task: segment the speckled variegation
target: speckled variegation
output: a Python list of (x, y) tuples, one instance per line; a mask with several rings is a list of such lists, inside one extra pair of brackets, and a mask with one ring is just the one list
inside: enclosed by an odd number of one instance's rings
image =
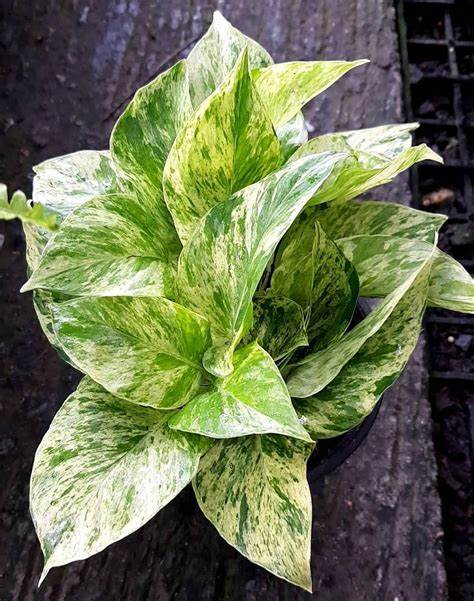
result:
[(305, 398), (316, 394), (326, 387), (340, 373), (343, 368), (357, 353), (366, 342), (379, 331), (398, 305), (424, 267), (431, 259), (435, 247), (431, 244), (431, 253), (425, 256), (397, 288), (393, 291), (363, 320), (338, 341), (321, 350), (310, 354), (303, 358), (291, 372), (287, 380), (287, 384), (291, 397)]
[(308, 398), (297, 400), (296, 407), (305, 419), (305, 426), (314, 438), (328, 438), (339, 435), (356, 426), (371, 412), (383, 392), (399, 377), (416, 345), (420, 332), (422, 319), (427, 299), (430, 265), (427, 263), (383, 325), (374, 335), (368, 338), (353, 357), (345, 365), (332, 382), (317, 394)]
[[(332, 134), (310, 140), (304, 144), (291, 156), (290, 161), (296, 160), (306, 155), (330, 150), (348, 152), (348, 157), (335, 171), (318, 193), (317, 197), (311, 201), (309, 205), (336, 200), (340, 202), (349, 200), (377, 186), (390, 182), (394, 177), (414, 164), (424, 160), (443, 162), (442, 158), (424, 144), (414, 147), (407, 147), (407, 127), (400, 127), (400, 139), (395, 139), (393, 146), (378, 141), (376, 135), (369, 137), (371, 144), (361, 135), (350, 142), (342, 135)], [(386, 138), (383, 128), (375, 128), (384, 142)], [(362, 144), (362, 150), (355, 146), (356, 142)], [(370, 151), (372, 143), (376, 151)], [(385, 154), (380, 154), (383, 148)]]
[(253, 326), (243, 341), (246, 344), (256, 340), (272, 357), (276, 361), (286, 358), (297, 348), (303, 346), (308, 346), (308, 340), (305, 322), (305, 315), (301, 306), (289, 298), (271, 293), (257, 293), (254, 298), (253, 307)]
[(210, 344), (208, 323), (205, 319), (177, 304), (162, 298), (112, 297), (82, 298), (53, 305), (54, 325), (60, 344), (79, 368), (111, 393), (134, 403), (165, 409), (177, 407), (186, 403), (198, 390), (202, 374), (201, 357)]
[(136, 530), (149, 520), (184, 488), (197, 472), (200, 457), (208, 445), (205, 439), (172, 431), (167, 425), (169, 413), (136, 406), (116, 398), (86, 377), (59, 411), (37, 450), (31, 479), (30, 502), (32, 516), (45, 558), (42, 580), (52, 567), (87, 558)]
[(219, 442), (201, 459), (200, 470), (193, 482), (197, 500), (206, 517), (213, 523), (222, 537), (249, 559), (274, 574), (311, 592), (310, 556), (312, 507), (310, 490), (306, 478), (306, 463), (311, 451), (311, 445), (281, 436), (252, 436)]
[(277, 256), (271, 282), (272, 290), (288, 297), (299, 303), (305, 312), (308, 339), (312, 345), (313, 352), (325, 347), (342, 336), (350, 323), (356, 304), (359, 288), (357, 272), (354, 267), (337, 246), (326, 234), (317, 221), (311, 217), (298, 220), (289, 232), (290, 236)]
[(23, 286), (22, 291), (40, 288), (77, 296), (164, 296), (173, 299), (176, 268), (176, 258), (157, 235), (160, 225), (161, 216), (156, 204), (149, 206), (133, 195), (109, 194), (88, 200), (64, 220), (59, 231), (50, 240), (44, 250), (38, 265), (27, 283)]
[(209, 29), (193, 48), (189, 54), (187, 61), (189, 68), (189, 85), (191, 98), (195, 109), (220, 85), (234, 67), (242, 51), (247, 49), (251, 69), (264, 67), (273, 63), (272, 58), (264, 48), (232, 26), (217, 10), (213, 16), (213, 20)]
[(232, 370), (231, 358), (233, 350), (243, 334), (244, 319), (261, 276), (278, 242), (302, 209), (330, 174), (334, 165), (345, 156), (339, 153), (322, 153), (316, 156), (304, 158), (270, 175), (261, 181), (246, 188), (212, 209), (198, 225), (193, 236), (183, 248), (178, 267), (178, 285), (183, 303), (210, 320), (214, 347), (204, 357), (204, 367), (216, 376), (227, 376)]
[(212, 95), (203, 102), (178, 136), (167, 160), (164, 176), (164, 189), (167, 204), (182, 242), (186, 242), (201, 217), (220, 202), (227, 199), (233, 193), (261, 179), (280, 165), (280, 147), (271, 122), (255, 89), (249, 70), (247, 50), (244, 50), (230, 74)]
[(141, 202), (146, 206), (154, 208), (155, 213), (159, 214), (160, 218), (155, 230), (157, 236), (170, 254), (179, 255), (181, 246), (170, 215), (164, 200), (162, 181), (164, 165), (176, 136), (190, 116), (192, 111), (186, 62), (182, 60), (174, 66), (158, 76), (154, 81), (137, 91), (134, 98), (120, 117), (111, 134), (110, 145), (115, 168), (119, 171), (121, 178), (127, 181)]
[(233, 359), (234, 370), (230, 376), (216, 379), (211, 386), (209, 391), (197, 396), (170, 419), (170, 427), (183, 431), (203, 435), (214, 438), (232, 438), (249, 435), (272, 433), (311, 441), (293, 408), (286, 386), (278, 369), (270, 355), (255, 342), (240, 348), (235, 352)]
[(351, 69), (369, 62), (365, 59), (353, 61), (298, 61), (275, 64), (259, 69), (255, 69), (252, 74), (258, 92), (276, 129), (283, 125), (293, 118), (307, 102), (326, 89)]
[(351, 201), (344, 203), (333, 203), (325, 210), (316, 215), (318, 221), (330, 237), (336, 240), (342, 238), (363, 235), (382, 235), (423, 240), (431, 243), (434, 235), (446, 221), (447, 216), (417, 210), (406, 206), (388, 202), (366, 200), (362, 201)]

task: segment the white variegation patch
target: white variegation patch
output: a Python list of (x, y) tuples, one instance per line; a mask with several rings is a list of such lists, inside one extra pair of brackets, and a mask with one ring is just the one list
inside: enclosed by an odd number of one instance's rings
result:
[(18, 218), (25, 224), (37, 226), (43, 229), (50, 230), (55, 230), (57, 227), (57, 214), (39, 203), (33, 203), (27, 199), (24, 193), (19, 190), (15, 191), (9, 201), (8, 197), (7, 186), (0, 183), (0, 220), (12, 220)]
[(200, 360), (210, 343), (208, 321), (182, 306), (162, 298), (113, 297), (109, 298), (92, 298), (81, 298), (53, 305), (54, 328), (61, 346), (76, 365), (85, 373), (112, 393), (131, 402), (163, 409), (169, 409), (183, 405), (198, 392), (203, 370)]
[(298, 420), (298, 416), (294, 410), (285, 384), (272, 358), (256, 342), (236, 350), (233, 359), (234, 372), (226, 378), (217, 379), (208, 391), (197, 396), (170, 420), (170, 426), (182, 431), (205, 435), (214, 438), (232, 438), (249, 435), (270, 433), (283, 435), (311, 441)]
[(193, 485), (199, 505), (206, 516), (214, 525), (223, 538), (249, 559), (274, 574), (311, 592), (310, 556), (311, 544), (311, 496), (306, 477), (306, 463), (312, 447), (300, 441), (279, 436), (252, 436), (219, 442), (202, 459), (199, 472), (193, 481)]
[(89, 557), (141, 527), (182, 490), (197, 473), (200, 455), (208, 448), (208, 442), (203, 438), (172, 431), (167, 424), (169, 413), (136, 406), (114, 397), (97, 384), (85, 378), (59, 411), (37, 450), (33, 467), (30, 489), (30, 506), (33, 519), (45, 558), (45, 565), (41, 579), (54, 567)]
[(231, 360), (233, 349), (243, 335), (244, 319), (261, 276), (267, 263), (281, 238), (304, 207), (308, 199), (313, 196), (330, 174), (334, 166), (346, 155), (338, 153), (321, 154), (295, 162), (237, 193), (226, 201), (216, 206), (201, 220), (193, 236), (184, 247), (178, 266), (178, 285), (181, 296), (186, 305), (210, 320), (214, 346), (204, 357), (204, 367), (216, 376), (226, 376), (233, 370)]

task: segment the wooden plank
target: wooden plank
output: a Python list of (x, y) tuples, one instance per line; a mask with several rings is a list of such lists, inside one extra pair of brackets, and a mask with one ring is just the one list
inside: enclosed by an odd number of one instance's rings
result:
[[(324, 59), (371, 57), (371, 65), (347, 76), (308, 108), (307, 119), (316, 132), (401, 121), (400, 79), (394, 13), (390, 0), (276, 0), (270, 4), (239, 0), (176, 0), (172, 2), (109, 0), (93, 3), (89, 1), (17, 0), (6, 7), (0, 40), (2, 49), (0, 69), (5, 76), (0, 95), (2, 137), (0, 172), (10, 186), (28, 188), (32, 165), (48, 157), (80, 149), (106, 147), (115, 109), (134, 89), (148, 80), (165, 61), (206, 29), (215, 5), (243, 31), (261, 41), (278, 60), (320, 58)], [(35, 320), (29, 296), (17, 294), (25, 275), (22, 238), (17, 224), (1, 224), (6, 239), (0, 256), (1, 290), (0, 397), (3, 416), (1, 422), (1, 550), (0, 598), (4, 600), (179, 600), (305, 599), (310, 597), (255, 567), (224, 543), (200, 514), (189, 488), (141, 530), (93, 559), (54, 570), (40, 591), (35, 588), (43, 561), (28, 513), (28, 479), (34, 452), (54, 413), (79, 378), (59, 360), (44, 339)], [(345, 464), (323, 482), (312, 476), (315, 514), (313, 553), (314, 598), (320, 601), (375, 600), (437, 601), (445, 598), (445, 579), (442, 561), (440, 519), (429, 410), (426, 399), (423, 350), (421, 345), (401, 382), (387, 395), (379, 417), (364, 446)], [(375, 196), (407, 202), (409, 198), (406, 176)]]

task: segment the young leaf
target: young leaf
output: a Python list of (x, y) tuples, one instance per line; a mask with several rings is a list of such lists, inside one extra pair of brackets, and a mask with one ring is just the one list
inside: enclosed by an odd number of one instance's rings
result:
[(173, 299), (176, 261), (157, 234), (162, 216), (156, 204), (148, 206), (132, 195), (118, 194), (109, 194), (93, 198), (86, 202), (65, 219), (56, 235), (47, 244), (35, 271), (21, 291), (41, 288), (78, 296), (164, 296)]
[(251, 436), (218, 442), (201, 460), (200, 470), (192, 483), (197, 500), (204, 514), (214, 525), (222, 537), (247, 558), (276, 575), (311, 592), (310, 554), (311, 542), (311, 496), (306, 477), (306, 463), (311, 451), (311, 445), (281, 436)]
[(112, 165), (109, 151), (84, 150), (47, 160), (33, 168), (36, 174), (33, 180), (33, 200), (54, 211), (64, 218), (73, 210), (88, 200), (96, 196), (119, 191), (119, 182)]
[[(343, 202), (351, 199), (373, 188), (389, 182), (397, 175), (414, 164), (423, 160), (442, 162), (442, 158), (424, 144), (404, 150), (394, 156), (395, 152), (386, 151), (385, 155), (372, 154), (352, 147), (346, 142), (336, 138), (332, 144), (328, 143), (321, 144), (318, 138), (314, 138), (301, 146), (291, 157), (290, 161), (296, 160), (307, 155), (330, 150), (337, 151), (346, 151), (349, 155), (345, 162), (340, 164), (338, 168), (318, 193), (318, 198), (311, 201), (310, 205), (333, 201)], [(399, 149), (398, 140), (394, 145), (394, 149)]]
[(433, 236), (441, 227), (446, 220), (447, 216), (417, 210), (398, 204), (387, 202), (365, 200), (361, 202), (353, 201), (342, 203), (333, 203), (326, 209), (318, 213), (316, 217), (328, 235), (334, 240), (361, 235), (383, 235), (404, 238), (410, 238), (432, 242)]
[(293, 226), (287, 242), (278, 253), (271, 282), (272, 291), (287, 296), (300, 304), (305, 312), (309, 342), (314, 341), (313, 352), (325, 347), (342, 336), (351, 321), (358, 295), (359, 287), (357, 272), (335, 243), (327, 236), (321, 226), (312, 218), (300, 219)]
[(247, 344), (254, 340), (268, 352), (275, 361), (285, 358), (297, 348), (308, 345), (308, 340), (305, 323), (305, 317), (301, 306), (289, 298), (270, 293), (262, 294), (256, 293), (253, 304), (253, 325), (243, 342)]
[[(360, 295), (368, 297), (383, 297), (389, 294), (433, 252), (433, 246), (426, 241), (378, 235), (372, 236), (355, 236), (338, 240), (338, 244), (348, 259), (352, 261), (358, 272), (361, 284)], [(474, 314), (474, 282), (468, 272), (455, 260), (436, 248), (433, 257), (428, 298), (428, 305)]]
[(85, 373), (113, 394), (131, 402), (163, 409), (169, 409), (183, 405), (198, 392), (202, 374), (201, 357), (210, 344), (208, 324), (205, 319), (177, 304), (162, 298), (115, 297), (110, 298), (80, 298), (53, 306), (54, 325), (59, 342), (73, 362)]
[(256, 42), (243, 34), (229, 23), (220, 12), (215, 10), (212, 23), (208, 31), (198, 42), (188, 56), (187, 61), (189, 68), (189, 87), (193, 105), (196, 109), (226, 78), (235, 65), (242, 51), (247, 48), (251, 68), (261, 68), (273, 63), (271, 56)]
[(57, 228), (57, 215), (53, 212), (44, 207), (39, 203), (32, 204), (31, 201), (28, 201), (24, 193), (18, 190), (14, 192), (9, 203), (8, 199), (7, 186), (4, 184), (0, 184), (0, 220), (11, 220), (17, 218), (23, 222), (33, 224), (49, 230), (53, 230)]
[(45, 578), (50, 568), (89, 557), (141, 527), (182, 490), (196, 474), (200, 456), (208, 447), (205, 439), (172, 431), (167, 425), (169, 413), (136, 406), (114, 397), (86, 377), (57, 414), (36, 453), (30, 488), (30, 504), (32, 516), (45, 558), (45, 565), (41, 579)]
[(196, 112), (178, 136), (167, 160), (164, 176), (164, 186), (166, 201), (183, 244), (190, 236), (199, 219), (213, 207), (237, 191), (261, 179), (278, 166), (280, 161), (280, 147), (272, 126), (253, 84), (249, 70), (247, 50), (244, 50), (230, 74), (213, 94), (200, 105)]
[(346, 73), (357, 66), (367, 63), (367, 59), (352, 61), (299, 61), (275, 64), (259, 69), (254, 70), (252, 74), (259, 94), (275, 127), (282, 126), (295, 116), (302, 107), (310, 100), (325, 90)]
[(230, 376), (216, 380), (210, 391), (197, 396), (170, 419), (170, 427), (183, 431), (203, 435), (214, 438), (231, 438), (256, 434), (274, 433), (311, 441), (304, 428), (299, 422), (284, 382), (277, 367), (270, 356), (256, 342), (237, 350), (234, 355), (234, 370)]
[(156, 228), (163, 245), (170, 253), (179, 254), (181, 246), (170, 215), (164, 200), (162, 181), (163, 171), (166, 160), (176, 136), (192, 113), (187, 70), (185, 61), (179, 61), (176, 65), (160, 75), (152, 82), (138, 91), (132, 101), (118, 120), (111, 135), (110, 143), (113, 160), (121, 175), (130, 185), (142, 203), (149, 207), (154, 207), (155, 212), (160, 214), (160, 221)]
[(193, 235), (184, 248), (179, 260), (178, 273), (178, 285), (183, 303), (210, 320), (213, 346), (203, 358), (205, 368), (211, 373), (218, 376), (228, 376), (233, 370), (231, 360), (234, 348), (244, 334), (243, 326), (252, 298), (265, 267), (280, 239), (300, 212), (330, 174), (334, 165), (345, 156), (339, 153), (327, 153), (295, 162), (237, 193), (211, 210), (199, 223)]
[(427, 297), (430, 266), (426, 264), (405, 295), (379, 330), (371, 337), (366, 340), (359, 350), (329, 385), (314, 396), (297, 400), (297, 407), (306, 419), (306, 428), (315, 439), (337, 436), (359, 424), (372, 410), (383, 392), (399, 377), (416, 345), (420, 332)]
[(431, 259), (434, 249), (432, 245), (432, 252), (422, 260), (418, 264), (399, 286), (380, 303), (365, 319), (358, 324), (340, 340), (323, 349), (308, 355), (291, 371), (287, 380), (287, 386), (292, 397), (303, 398), (314, 395), (323, 389), (340, 373), (343, 368), (357, 353), (368, 339), (375, 335), (385, 323), (409, 289), (423, 268)]

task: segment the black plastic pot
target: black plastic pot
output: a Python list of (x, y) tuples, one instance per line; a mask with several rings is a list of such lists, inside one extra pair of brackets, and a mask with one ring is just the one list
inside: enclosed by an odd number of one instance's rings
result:
[[(337, 437), (318, 441), (315, 449), (308, 462), (308, 471), (310, 476), (319, 478), (329, 474), (337, 468), (353, 454), (365, 439), (370, 431), (377, 417), (383, 399), (383, 395), (379, 400), (370, 414), (357, 426), (351, 430)], [(367, 307), (358, 302), (351, 325), (352, 327), (361, 321), (368, 313), (368, 307)]]

